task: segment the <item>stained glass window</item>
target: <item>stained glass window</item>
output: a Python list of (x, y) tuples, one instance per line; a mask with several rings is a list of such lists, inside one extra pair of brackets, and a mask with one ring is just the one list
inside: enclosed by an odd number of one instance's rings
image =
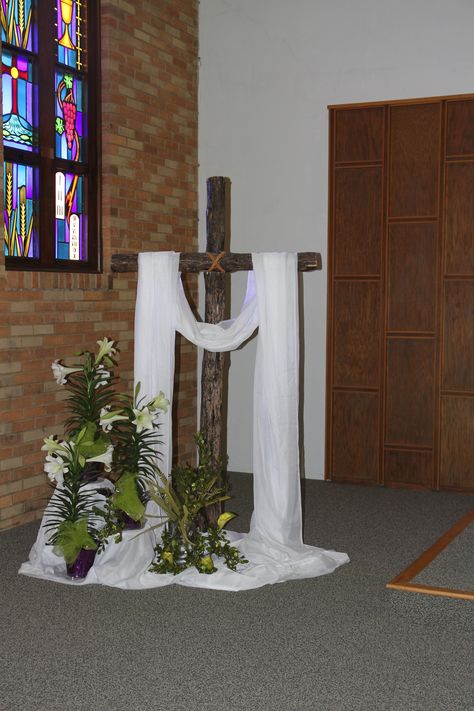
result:
[(57, 17), (57, 61), (62, 64), (75, 69), (82, 70), (86, 64), (86, 49), (87, 45), (86, 36), (86, 3), (82, 0), (58, 0), (56, 9)]
[(2, 29), (2, 42), (24, 50), (33, 51), (33, 39), (36, 28), (33, 18), (33, 0), (18, 0), (14, 1), (4, 0), (0, 0), (0, 17)]
[(4, 212), (4, 229), (5, 253), (9, 256), (32, 258), (37, 257), (38, 246), (35, 209), (35, 196), (34, 192), (35, 184), (33, 167), (16, 163), (4, 162), (4, 185), (5, 201)]
[(34, 129), (35, 87), (33, 83), (33, 64), (27, 57), (19, 54), (13, 54), (5, 50), (2, 54), (2, 83), (3, 105), (3, 133), (4, 145), (32, 151), (34, 143)]
[(56, 72), (55, 82), (56, 88), (56, 114), (55, 119), (56, 147), (55, 156), (77, 162), (83, 160), (83, 138), (84, 134), (82, 90), (83, 84), (82, 80), (67, 72)]
[[(4, 156), (4, 245), (7, 268), (36, 268), (78, 270), (96, 270), (99, 265), (95, 221), (97, 193), (97, 113), (97, 49), (99, 0), (0, 0), (2, 43), (2, 101)], [(94, 146), (89, 145), (90, 135), (94, 135)]]
[(83, 203), (84, 189), (84, 177), (69, 173), (56, 172), (56, 257), (60, 259), (83, 260), (87, 258), (86, 249), (86, 242), (84, 238), (86, 216)]

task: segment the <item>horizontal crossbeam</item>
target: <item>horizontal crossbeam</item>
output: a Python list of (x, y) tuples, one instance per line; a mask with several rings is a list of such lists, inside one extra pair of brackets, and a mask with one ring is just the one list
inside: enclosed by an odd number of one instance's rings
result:
[[(193, 252), (182, 252), (180, 256), (179, 271), (189, 273), (195, 273), (216, 270), (228, 272), (247, 271), (253, 270), (251, 253), (240, 253), (226, 252), (221, 255), (217, 254)], [(138, 254), (113, 254), (111, 266), (113, 272), (136, 272), (138, 268)], [(298, 270), (303, 272), (321, 270), (322, 262), (320, 253), (312, 252), (299, 252), (298, 257)]]

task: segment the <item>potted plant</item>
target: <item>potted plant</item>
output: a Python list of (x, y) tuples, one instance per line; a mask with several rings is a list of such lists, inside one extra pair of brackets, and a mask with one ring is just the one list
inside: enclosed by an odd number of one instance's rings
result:
[(158, 471), (158, 479), (149, 483), (150, 498), (156, 502), (164, 513), (162, 524), (164, 528), (160, 542), (155, 546), (155, 560), (150, 569), (157, 573), (171, 573), (175, 575), (190, 567), (194, 567), (201, 573), (210, 574), (216, 571), (215, 558), (220, 558), (229, 569), (236, 570), (238, 564), (248, 562), (229, 541), (224, 527), (237, 514), (230, 512), (225, 512), (220, 515), (215, 523), (209, 521), (208, 510), (217, 504), (230, 498), (227, 493), (227, 487), (218, 485), (222, 475), (221, 466), (216, 469), (213, 465), (209, 446), (204, 437), (203, 432), (195, 434), (195, 441), (198, 451), (198, 465), (194, 467), (190, 465), (173, 467), (171, 481)]
[(141, 526), (147, 498), (146, 480), (155, 475), (157, 460), (159, 415), (169, 407), (163, 393), (146, 402), (139, 397), (140, 385), (136, 387), (133, 397), (115, 393), (113, 372), (116, 350), (114, 341), (105, 338), (99, 341), (97, 354), (86, 351), (76, 355), (80, 361), (68, 366), (55, 359), (52, 367), (57, 383), (67, 388), (69, 395), (66, 401), (69, 412), (65, 425), (66, 436), (62, 441), (53, 435), (45, 439), (42, 449), (46, 451), (45, 472), (57, 486), (48, 507), (45, 526), (51, 533), (49, 540), (58, 554), (64, 557), (69, 574), (73, 577), (84, 577), (93, 562), (95, 554), (103, 549), (109, 536), (115, 534), (115, 540), (120, 542), (122, 529)]
[(118, 477), (115, 483), (115, 491), (110, 502), (114, 509), (121, 512), (121, 517), (126, 528), (141, 528), (146, 504), (149, 498), (147, 483), (155, 479), (158, 468), (158, 449), (162, 439), (158, 435), (160, 414), (167, 411), (169, 403), (162, 392), (150, 400), (140, 397), (140, 383), (138, 383), (132, 397), (125, 395), (117, 396), (121, 406), (113, 410), (106, 408), (102, 411), (100, 421), (104, 429), (110, 433), (114, 443), (114, 472)]
[(78, 355), (80, 362), (68, 367), (56, 359), (51, 366), (58, 385), (67, 385), (69, 393), (67, 404), (70, 414), (65, 424), (66, 435), (63, 441), (52, 435), (44, 440), (42, 450), (46, 451), (45, 471), (56, 487), (48, 508), (45, 526), (52, 533), (49, 540), (57, 553), (63, 556), (68, 567), (68, 573), (73, 577), (83, 577), (92, 563), (100, 540), (99, 532), (102, 524), (97, 512), (103, 496), (98, 491), (99, 487), (92, 487), (91, 480), (97, 479), (102, 470), (110, 473), (114, 448), (109, 435), (100, 428), (100, 414), (103, 408), (108, 407), (114, 398), (111, 369), (115, 364), (112, 357), (115, 352), (114, 343), (105, 338), (97, 342), (99, 347), (97, 354), (86, 351)]

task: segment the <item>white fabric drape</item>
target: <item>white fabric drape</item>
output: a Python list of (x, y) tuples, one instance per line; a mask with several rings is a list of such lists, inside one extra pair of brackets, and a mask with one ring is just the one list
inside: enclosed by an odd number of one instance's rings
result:
[[(289, 253), (252, 254), (254, 272), (249, 272), (246, 297), (238, 317), (214, 325), (196, 322), (186, 299), (179, 275), (179, 254), (170, 252), (140, 254), (135, 325), (135, 381), (141, 383), (141, 395), (151, 398), (162, 389), (172, 402), (175, 330), (197, 345), (213, 352), (237, 349), (259, 327), (254, 386), (254, 507), (249, 534), (228, 534), (250, 562), (233, 572), (221, 565), (213, 575), (205, 576), (190, 568), (177, 576), (151, 574), (147, 569), (153, 555), (154, 531), (148, 530), (139, 536), (133, 531), (119, 547), (113, 543), (98, 557), (84, 583), (94, 582), (126, 588), (157, 587), (171, 583), (228, 590), (242, 590), (291, 579), (311, 577), (328, 573), (349, 560), (347, 555), (305, 545), (302, 540), (298, 434), (298, 339), (297, 256)], [(41, 546), (21, 569), (22, 573), (66, 582), (65, 574), (43, 570)], [(172, 435), (170, 406), (161, 431), (164, 444), (161, 452), (163, 472), (170, 473)]]

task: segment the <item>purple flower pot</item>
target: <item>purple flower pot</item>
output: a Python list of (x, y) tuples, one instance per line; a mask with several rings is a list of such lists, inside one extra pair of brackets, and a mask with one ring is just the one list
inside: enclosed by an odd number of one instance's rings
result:
[(130, 517), (129, 515), (122, 511), (120, 514), (121, 519), (124, 525), (124, 530), (136, 530), (142, 528), (142, 520), (137, 521)]
[(94, 550), (81, 549), (76, 559), (73, 563), (67, 565), (67, 575), (73, 579), (84, 579), (95, 561), (96, 551)]

